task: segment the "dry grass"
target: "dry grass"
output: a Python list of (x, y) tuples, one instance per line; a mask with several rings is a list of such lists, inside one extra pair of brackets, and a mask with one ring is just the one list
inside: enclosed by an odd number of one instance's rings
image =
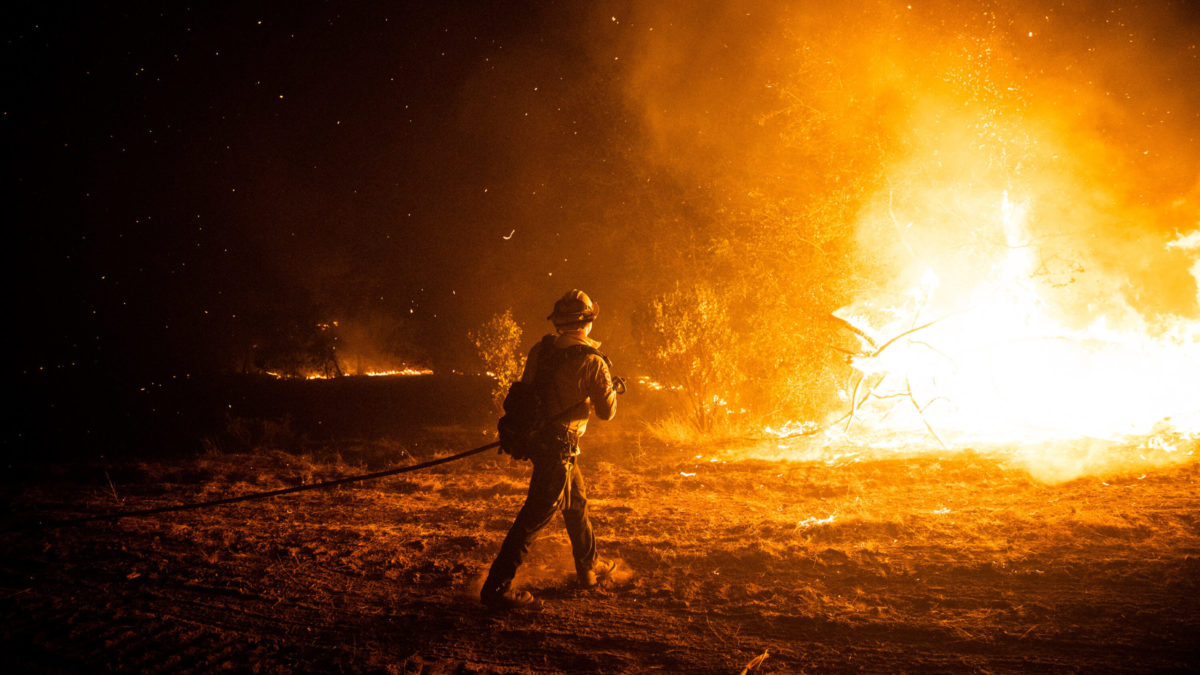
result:
[(732, 443), (742, 443), (742, 439), (751, 433), (746, 424), (746, 420), (738, 416), (730, 415), (718, 415), (713, 417), (708, 429), (699, 429), (692, 418), (685, 414), (676, 412), (666, 414), (659, 418), (645, 423), (646, 430), (653, 439), (664, 445), (672, 445), (702, 447), (712, 447)]
[[(1010, 452), (932, 452), (855, 447), (745, 446), (735, 448), (667, 446), (643, 435), (609, 435), (583, 454), (594, 524), (604, 554), (621, 560), (622, 577), (614, 588), (588, 593), (572, 588), (569, 543), (557, 522), (536, 545), (519, 581), (548, 603), (539, 615), (481, 616), (472, 595), (524, 496), (529, 466), (490, 454), (377, 483), (153, 519), (132, 519), (86, 529), (4, 535), (11, 554), (3, 578), (5, 641), (27, 645), (20, 665), (95, 664), (139, 670), (208, 669), (214, 643), (234, 667), (255, 663), (269, 669), (467, 672), (566, 670), (736, 672), (768, 650), (753, 672), (840, 670), (1158, 670), (1196, 667), (1192, 637), (1200, 628), (1200, 498), (1194, 461), (1051, 484), (1040, 481)], [(268, 447), (248, 454), (211, 451), (191, 460), (111, 466), (111, 477), (127, 507), (149, 506), (344, 476), (403, 452), (420, 458), (481, 444), (477, 430), (442, 428), (403, 442), (296, 455)], [(39, 485), (15, 490), (10, 501), (29, 513), (111, 510), (115, 498), (102, 472), (59, 467)], [(95, 646), (85, 635), (108, 634), (116, 647)], [(116, 625), (132, 627), (135, 637), (110, 635)]]

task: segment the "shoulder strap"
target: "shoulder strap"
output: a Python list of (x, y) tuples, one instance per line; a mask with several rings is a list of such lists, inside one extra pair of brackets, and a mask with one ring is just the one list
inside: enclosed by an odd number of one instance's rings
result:
[(599, 356), (603, 359), (606, 357), (597, 349), (589, 345), (581, 345), (572, 345), (564, 350), (569, 357), (576, 357), (594, 354)]
[(552, 381), (553, 374), (568, 361), (594, 354), (598, 356), (608, 365), (608, 358), (596, 348), (589, 345), (574, 345), (561, 349), (554, 346), (554, 335), (548, 335), (543, 338), (539, 352), (534, 381), (547, 384)]
[(598, 355), (608, 364), (607, 358), (594, 347), (587, 345), (574, 345), (561, 349), (554, 346), (556, 335), (547, 335), (542, 339), (534, 377), (534, 385), (539, 401), (539, 413), (543, 419), (556, 420), (572, 409), (585, 402), (581, 400), (560, 411), (553, 411), (548, 408), (553, 397), (552, 389), (554, 374), (568, 362), (592, 354)]
[(534, 377), (534, 386), (539, 402), (539, 415), (544, 419), (549, 416), (550, 412), (547, 407), (550, 396), (554, 374), (562, 362), (565, 350), (560, 350), (554, 346), (556, 336), (550, 334), (542, 337)]

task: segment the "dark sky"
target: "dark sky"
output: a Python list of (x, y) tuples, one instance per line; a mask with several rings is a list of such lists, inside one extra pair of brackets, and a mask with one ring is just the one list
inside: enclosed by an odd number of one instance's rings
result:
[[(410, 357), (433, 365), (462, 364), (466, 330), (510, 306), (529, 333), (541, 333), (552, 300), (570, 287), (584, 287), (602, 302), (600, 336), (619, 353), (628, 345), (628, 319), (637, 301), (672, 280), (654, 278), (657, 253), (707, 243), (693, 234), (704, 223), (725, 217), (732, 232), (763, 211), (763, 195), (819, 200), (821, 189), (794, 189), (787, 181), (820, 162), (839, 168), (864, 138), (885, 137), (897, 150), (920, 148), (907, 134), (923, 105), (920, 89), (957, 92), (937, 65), (990, 69), (993, 77), (969, 79), (1069, 142), (1064, 152), (1037, 149), (1079, 185), (1097, 185), (1094, 209), (1109, 213), (1104, 237), (1119, 230), (1126, 244), (1089, 251), (1112, 269), (1142, 258), (1141, 279), (1153, 279), (1171, 231), (1193, 226), (1200, 197), (1197, 19), (1189, 3), (921, 2), (861, 0), (824, 8), (791, 2), (606, 2), (20, 3), (3, 18), (4, 100), (0, 120), (10, 172), (6, 281), (16, 302), (12, 324), (24, 343), (14, 362), (18, 372), (130, 373), (134, 380), (240, 367), (250, 346), (297, 327), (337, 321), (345, 349), (394, 361)], [(1178, 253), (1172, 282), (1186, 305), (1195, 301), (1185, 259)], [(807, 123), (829, 147), (788, 146)], [(1090, 214), (1071, 236), (1093, 242)]]
[[(338, 321), (348, 340), (375, 341), (398, 334), (430, 359), (454, 352), (446, 345), (491, 312), (537, 297), (531, 316), (572, 285), (595, 284), (605, 267), (570, 258), (604, 248), (604, 235), (581, 248), (569, 233), (603, 229), (582, 212), (568, 176), (602, 177), (610, 160), (598, 151), (622, 125), (619, 101), (605, 94), (610, 74), (589, 64), (590, 52), (568, 42), (586, 16), (552, 3), (412, 2), (398, 3), (149, 3), (122, 8), (28, 4), (6, 18), (7, 100), (3, 116), (20, 215), (9, 222), (21, 245), (9, 247), (22, 331), (31, 341), (22, 368), (131, 368), (157, 374), (235, 365), (266, 324), (300, 320)], [(511, 299), (514, 287), (534, 290)]]

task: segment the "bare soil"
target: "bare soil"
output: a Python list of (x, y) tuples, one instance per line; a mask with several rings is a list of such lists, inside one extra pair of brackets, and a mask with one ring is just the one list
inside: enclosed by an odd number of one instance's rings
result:
[(476, 447), (491, 440), (479, 428), (433, 427), (392, 442), (310, 444), (297, 453), (264, 446), (247, 451), (211, 444), (209, 451), (186, 458), (27, 465), (3, 484), (8, 511), (0, 589), (7, 671), (209, 672), (213, 671), (445, 673), (538, 672), (641, 672), (738, 673), (766, 653), (750, 672), (1162, 672), (1200, 669), (1200, 495), (1196, 463), (1154, 472), (1042, 485), (1002, 452), (875, 451), (869, 448), (670, 447), (612, 426), (587, 440), (582, 461), (602, 555), (619, 560), (617, 575), (598, 590), (576, 588), (566, 533), (557, 521), (541, 537), (518, 581), (542, 601), (540, 610), (486, 612), (477, 601), (478, 586), (524, 496), (529, 466), (490, 453), (400, 477), (216, 508), (52, 529), (12, 529), (31, 521), (208, 499), (345, 476)]

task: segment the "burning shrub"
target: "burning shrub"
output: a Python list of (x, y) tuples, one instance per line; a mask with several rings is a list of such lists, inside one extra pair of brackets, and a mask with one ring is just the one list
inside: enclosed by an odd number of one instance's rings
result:
[(511, 309), (507, 309), (501, 314), (493, 315), (477, 329), (469, 331), (469, 337), (475, 349), (483, 368), (496, 381), (492, 391), (494, 405), (498, 412), (510, 384), (520, 376), (523, 365), (521, 342), (522, 330), (513, 317)]

